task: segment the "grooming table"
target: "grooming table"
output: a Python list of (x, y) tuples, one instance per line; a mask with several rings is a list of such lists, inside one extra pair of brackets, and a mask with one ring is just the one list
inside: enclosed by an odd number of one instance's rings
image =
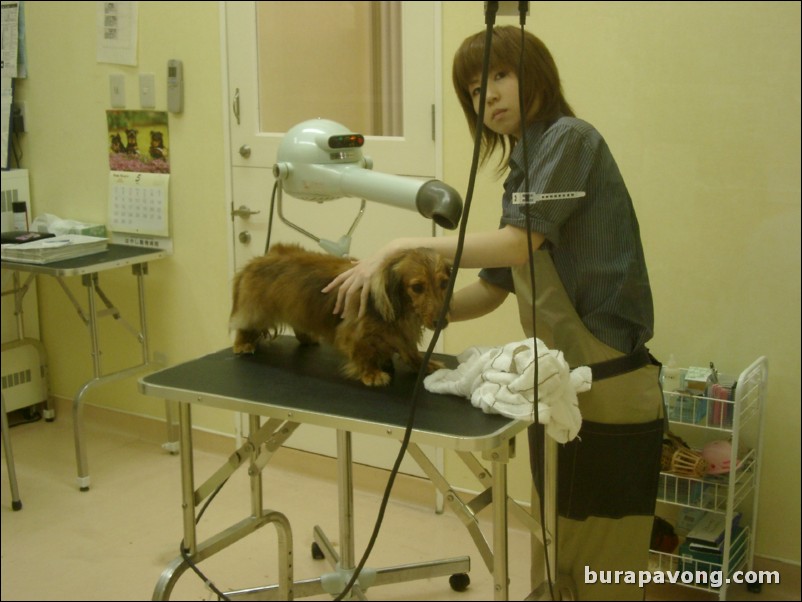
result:
[[(265, 525), (273, 522), (279, 532), (280, 558), (284, 558), (277, 586), (230, 592), (229, 598), (288, 599), (339, 591), (350, 578), (358, 560), (354, 555), (353, 502), (350, 437), (352, 432), (403, 440), (417, 374), (396, 363), (393, 381), (388, 387), (370, 388), (342, 377), (339, 371), (344, 358), (328, 346), (300, 346), (295, 338), (284, 336), (262, 346), (255, 355), (235, 356), (229, 348), (140, 378), (142, 393), (179, 403), (184, 548), (194, 564), (201, 561)], [(507, 496), (507, 464), (514, 451), (514, 437), (527, 427), (527, 423), (485, 413), (471, 407), (468, 400), (454, 396), (433, 394), (422, 389), (407, 452), (416, 460), (469, 531), (489, 571), (493, 574), (495, 600), (508, 600), (507, 511), (515, 515), (536, 535), (539, 527), (531, 515)], [(281, 513), (263, 509), (261, 472), (273, 454), (300, 424), (312, 424), (337, 430), (339, 505), (341, 558), (318, 527), (314, 527), (314, 541), (337, 569), (335, 573), (304, 581), (292, 581), (292, 540), (288, 523)], [(192, 458), (191, 406), (195, 403), (249, 414), (250, 433), (244, 444), (202, 485), (195, 489)], [(251, 516), (199, 544), (196, 540), (196, 508), (241, 465), (249, 465)], [(468, 572), (470, 557), (465, 557), (380, 569), (364, 570), (352, 592), (360, 597), (368, 586)], [(462, 501), (417, 445), (422, 444), (453, 450), (469, 467), (486, 489), (467, 503)], [(168, 599), (177, 579), (190, 566), (182, 554), (163, 570), (152, 599)], [(489, 545), (480, 531), (476, 514), (497, 499), (507, 503), (493, 504), (493, 546)], [(489, 472), (475, 457), (477, 453), (492, 464)], [(455, 368), (456, 360), (449, 356), (435, 356)]]
[[(109, 244), (106, 251), (81, 257), (43, 264), (25, 263), (6, 259), (2, 259), (2, 269), (13, 271), (13, 289), (1, 293), (14, 296), (18, 339), (24, 337), (22, 314), (22, 299), (27, 292), (34, 275), (45, 275), (56, 279), (89, 331), (93, 371), (93, 377), (81, 386), (74, 398), (72, 409), (78, 484), (80, 491), (88, 491), (90, 480), (82, 413), (84, 396), (93, 388), (101, 384), (134, 375), (155, 365), (150, 360), (145, 306), (144, 277), (148, 271), (148, 263), (168, 256), (165, 250)], [(101, 362), (102, 353), (99, 342), (98, 317), (110, 316), (121, 323), (139, 344), (141, 352), (141, 363), (116, 371), (104, 373)], [(119, 310), (99, 286), (99, 273), (129, 266), (136, 279), (139, 316), (139, 330), (126, 323)], [(63, 278), (81, 275), (83, 284), (87, 290), (87, 307), (86, 312), (65, 283)], [(168, 441), (163, 446), (172, 453), (178, 452), (177, 438), (172, 417), (173, 410), (168, 402), (167, 407)], [(48, 406), (44, 414), (47, 421), (54, 420), (55, 414), (48, 399)], [(105, 309), (97, 310), (96, 296), (103, 302)], [(23, 284), (20, 277), (21, 272), (29, 274)]]

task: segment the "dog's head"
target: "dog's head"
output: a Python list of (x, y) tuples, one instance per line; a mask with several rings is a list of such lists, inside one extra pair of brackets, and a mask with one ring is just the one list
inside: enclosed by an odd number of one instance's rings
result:
[(164, 147), (163, 135), (161, 132), (155, 131), (150, 131), (150, 143), (151, 147)]
[(124, 151), (124, 146), (120, 134), (111, 135), (111, 148), (112, 152), (118, 153)]
[(400, 319), (410, 312), (414, 313), (427, 328), (434, 330), (444, 303), (452, 266), (444, 257), (430, 249), (419, 248), (410, 250), (401, 251), (390, 256), (372, 278), (370, 286), (373, 304), (383, 319), (388, 322)]

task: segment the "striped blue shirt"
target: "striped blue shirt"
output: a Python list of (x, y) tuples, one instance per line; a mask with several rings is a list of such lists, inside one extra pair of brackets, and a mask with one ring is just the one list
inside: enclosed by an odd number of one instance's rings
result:
[[(524, 192), (524, 155), (521, 140), (510, 155), (510, 172), (504, 183), (501, 224), (526, 228), (525, 207), (531, 207), (531, 229), (545, 236), (544, 249), (549, 251), (567, 293), (580, 319), (597, 339), (626, 354), (647, 342), (653, 335), (653, 302), (637, 219), (631, 199), (616, 163), (603, 137), (593, 126), (577, 118), (563, 117), (552, 123), (534, 123), (526, 130), (526, 139), (530, 197), (534, 195), (535, 203), (527, 205), (513, 203), (515, 193)], [(508, 268), (482, 270), (480, 277), (509, 290), (512, 279)]]

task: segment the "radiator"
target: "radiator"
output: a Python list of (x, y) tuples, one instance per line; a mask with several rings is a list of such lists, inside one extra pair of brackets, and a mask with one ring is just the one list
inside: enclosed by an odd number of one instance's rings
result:
[(2, 392), (8, 412), (47, 401), (48, 396), (46, 355), (42, 344), (38, 340), (25, 338), (20, 340), (2, 344)]

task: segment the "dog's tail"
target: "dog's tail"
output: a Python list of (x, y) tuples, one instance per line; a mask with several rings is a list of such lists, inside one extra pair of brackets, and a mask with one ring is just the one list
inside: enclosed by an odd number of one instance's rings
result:
[[(239, 328), (239, 320), (237, 320), (237, 316), (240, 303), (240, 285), (246, 271), (245, 267), (237, 272), (234, 278), (232, 287), (233, 291), (232, 306), (229, 321), (229, 332)], [(268, 254), (287, 256), (294, 254), (301, 250), (300, 246), (295, 244), (277, 243), (270, 247)]]

